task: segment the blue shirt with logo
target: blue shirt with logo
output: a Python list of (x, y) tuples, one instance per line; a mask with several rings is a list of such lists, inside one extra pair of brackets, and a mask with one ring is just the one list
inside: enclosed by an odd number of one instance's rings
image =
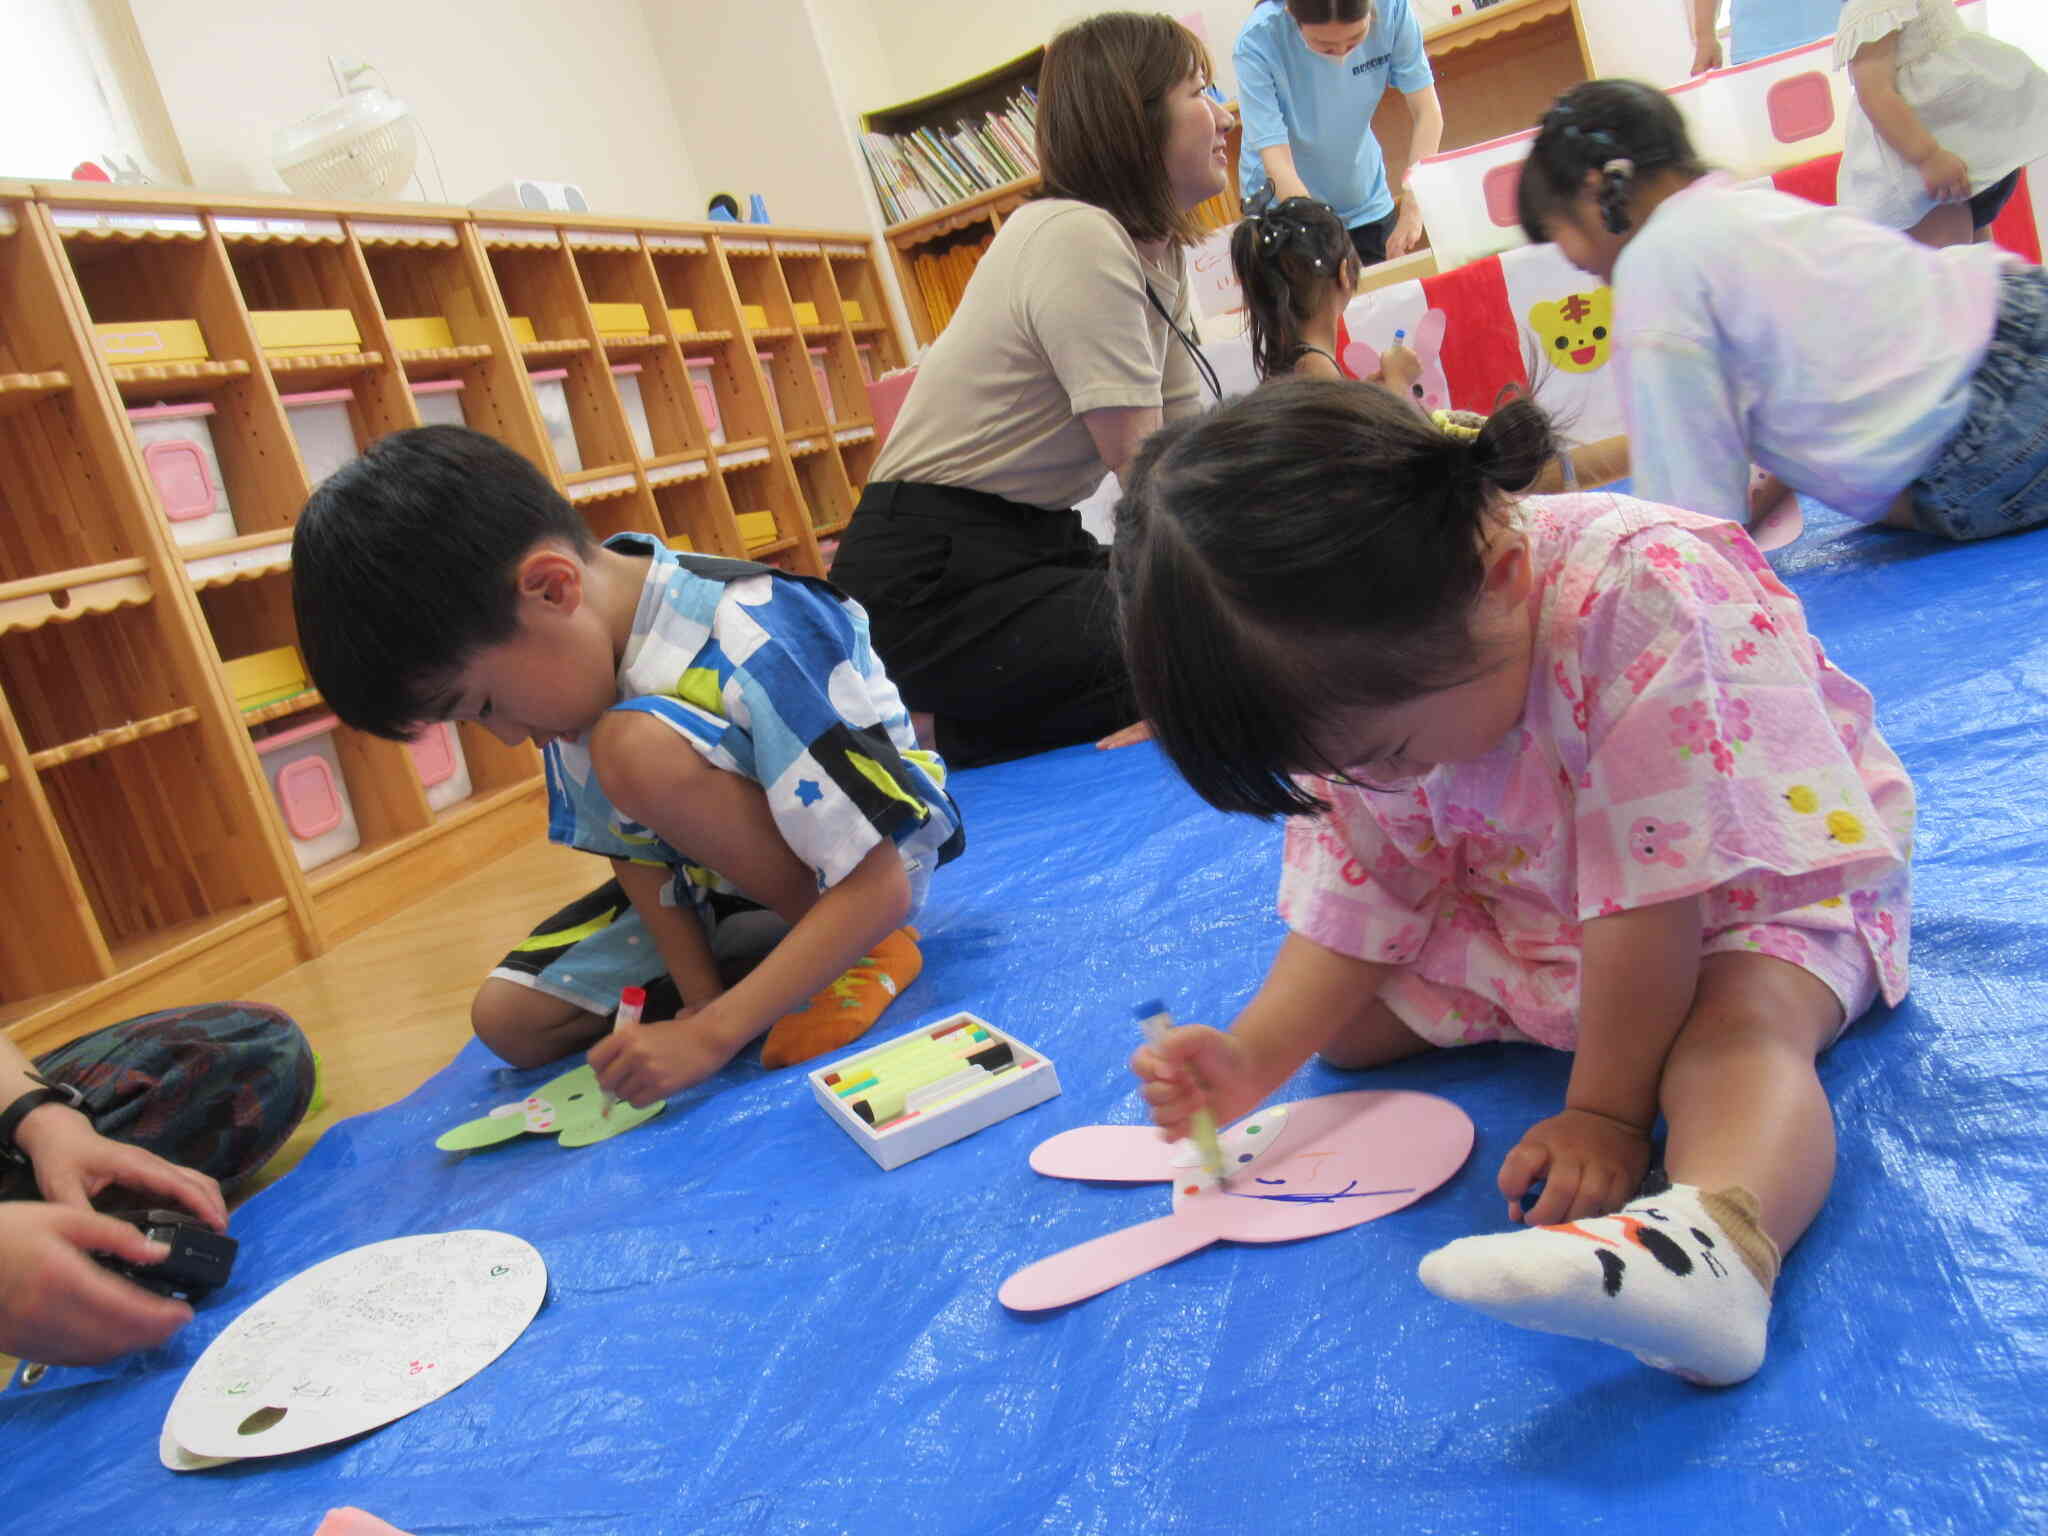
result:
[(1259, 151), (1279, 145), (1290, 145), (1299, 177), (1312, 195), (1331, 206), (1349, 229), (1383, 219), (1394, 208), (1381, 149), (1371, 129), (1371, 118), (1388, 84), (1406, 94), (1434, 83), (1421, 28), (1408, 0), (1378, 0), (1366, 39), (1339, 60), (1316, 54), (1308, 46), (1284, 3), (1260, 4), (1238, 34), (1233, 53), (1243, 131), (1239, 176), (1242, 195), (1250, 199), (1268, 180)]

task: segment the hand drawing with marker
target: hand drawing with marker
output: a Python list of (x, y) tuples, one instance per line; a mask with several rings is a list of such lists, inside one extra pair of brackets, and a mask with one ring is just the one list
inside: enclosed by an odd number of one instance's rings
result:
[(1462, 1166), (1474, 1142), (1471, 1122), (1460, 1108), (1437, 1096), (1399, 1091), (1363, 1091), (1323, 1096), (1270, 1107), (1247, 1117), (1221, 1135), (1228, 1177), (1220, 1184), (1203, 1173), (1192, 1147), (1162, 1143), (1151, 1126), (1084, 1126), (1056, 1135), (1033, 1149), (1031, 1167), (1051, 1177), (1102, 1182), (1171, 1182), (1172, 1214), (1094, 1238), (1019, 1270), (1003, 1284), (998, 1298), (1012, 1310), (1035, 1311), (1079, 1301), (1220, 1240), (1260, 1243), (1286, 1241), (1342, 1230), (1404, 1208), (1439, 1186)]

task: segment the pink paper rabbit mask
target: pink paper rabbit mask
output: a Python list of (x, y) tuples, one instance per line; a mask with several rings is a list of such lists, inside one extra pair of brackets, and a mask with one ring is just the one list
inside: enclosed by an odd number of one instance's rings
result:
[(1019, 1270), (1000, 1289), (1001, 1302), (1015, 1310), (1039, 1310), (1083, 1299), (1218, 1240), (1276, 1242), (1333, 1232), (1397, 1211), (1438, 1187), (1464, 1163), (1473, 1142), (1472, 1123), (1460, 1108), (1436, 1096), (1404, 1092), (1365, 1091), (1324, 1096), (1273, 1107), (1240, 1121), (1221, 1136), (1229, 1178), (1219, 1187), (1202, 1175), (1192, 1148), (1168, 1146), (1147, 1126), (1087, 1126), (1061, 1133), (1033, 1149), (1032, 1167), (1052, 1177), (1121, 1182), (1172, 1181), (1172, 1214), (1096, 1238)]

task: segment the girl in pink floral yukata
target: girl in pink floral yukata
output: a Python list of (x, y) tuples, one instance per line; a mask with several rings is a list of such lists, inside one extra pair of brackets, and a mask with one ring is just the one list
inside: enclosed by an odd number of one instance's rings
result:
[[(1420, 1275), (1431, 1291), (1519, 1325), (1612, 1343), (1701, 1384), (1743, 1381), (1760, 1366), (1779, 1257), (1805, 1232), (1831, 1186), (1836, 1142), (1815, 1058), (1876, 999), (1906, 992), (1913, 789), (1874, 724), (1869, 693), (1830, 664), (1792, 597), (1738, 524), (1608, 494), (1514, 499), (1553, 451), (1548, 419), (1527, 400), (1494, 412), (1475, 442), (1440, 434), (1385, 391), (1353, 383), (1292, 378), (1152, 437), (1118, 508), (1115, 559), (1127, 649), (1144, 717), (1189, 785), (1219, 809), (1288, 819), (1279, 907), (1290, 930), (1260, 990), (1228, 1031), (1183, 1026), (1132, 1058), (1156, 1122), (1177, 1137), (1204, 1104), (1224, 1123), (1255, 1108), (1315, 1053), (1339, 1068), (1370, 1068), (1435, 1047), (1522, 1040), (1576, 1053), (1562, 1108), (1526, 1131), (1498, 1171), (1509, 1218), (1533, 1229), (1464, 1239), (1426, 1257)], [(1658, 1115), (1665, 1119), (1667, 1187), (1641, 1196)]]

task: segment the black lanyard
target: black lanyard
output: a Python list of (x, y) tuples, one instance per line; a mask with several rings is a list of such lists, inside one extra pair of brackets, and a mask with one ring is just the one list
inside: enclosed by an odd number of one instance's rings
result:
[(1213, 399), (1220, 402), (1223, 398), (1218, 377), (1213, 368), (1200, 349), (1195, 338), (1180, 327), (1147, 281), (1144, 289), (1152, 306), (1166, 322), (1173, 333), (1185, 348)]

